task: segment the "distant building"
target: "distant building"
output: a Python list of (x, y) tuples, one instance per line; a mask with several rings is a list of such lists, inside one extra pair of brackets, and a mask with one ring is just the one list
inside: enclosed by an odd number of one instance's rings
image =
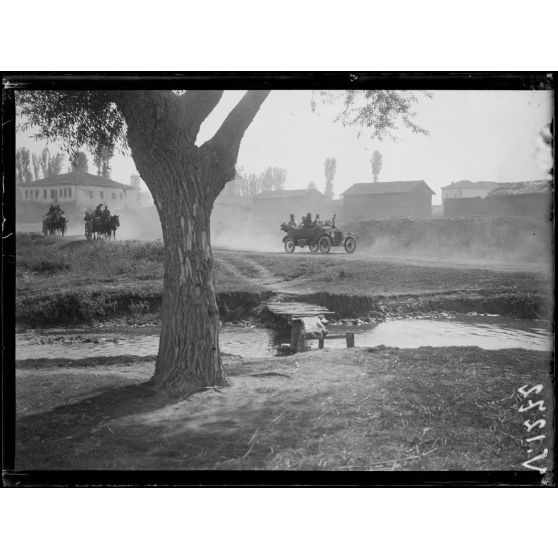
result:
[(432, 196), (436, 193), (423, 181), (399, 181), (396, 182), (355, 183), (343, 193), (343, 213), (344, 220), (369, 219), (382, 219), (401, 216), (427, 218), (432, 216)]
[(535, 181), (508, 183), (489, 183), (492, 187), (485, 197), (465, 198), (444, 198), (444, 216), (449, 217), (474, 216), (515, 216), (528, 217), (540, 220), (546, 220), (551, 218), (552, 194), (551, 182), (547, 180)]
[(111, 211), (137, 207), (139, 203), (139, 177), (131, 175), (131, 185), (120, 183), (100, 176), (78, 171), (73, 171), (68, 173), (56, 175), (17, 186), (18, 192), (18, 212), (20, 217), (28, 221), (40, 221), (50, 204), (58, 203), (67, 214), (79, 214), (94, 208), (99, 204), (106, 204)]
[(278, 226), (283, 222), (288, 222), (290, 214), (294, 214), (296, 220), (300, 221), (301, 216), (310, 212), (313, 219), (317, 212), (324, 220), (331, 218), (331, 214), (332, 203), (326, 196), (319, 191), (314, 189), (298, 189), (294, 190), (279, 190), (259, 193), (252, 198), (252, 207), (254, 219), (258, 222), (265, 222)]
[(541, 181), (522, 182), (512, 183), (500, 183), (497, 188), (491, 191), (488, 195), (485, 201), (489, 203), (492, 214), (501, 215), (530, 217), (540, 220), (550, 220), (552, 217), (552, 201), (553, 194), (551, 181), (547, 180)]
[(237, 195), (225, 190), (216, 198), (211, 215), (211, 233), (213, 237), (227, 231), (240, 230), (252, 221), (252, 201), (250, 197)]
[(466, 180), (462, 180), (457, 182), (453, 182), (449, 185), (441, 188), (443, 204), (445, 199), (477, 198), (475, 197), (484, 198), (493, 190), (498, 187), (497, 183), (485, 181), (473, 182)]

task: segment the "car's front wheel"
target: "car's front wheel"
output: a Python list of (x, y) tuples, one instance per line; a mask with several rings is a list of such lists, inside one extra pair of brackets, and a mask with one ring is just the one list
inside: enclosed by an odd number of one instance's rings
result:
[(295, 248), (295, 243), (293, 238), (291, 237), (286, 237), (284, 241), (284, 247), (286, 252), (289, 253), (293, 253)]
[(353, 237), (351, 237), (350, 236), (345, 239), (344, 246), (346, 252), (350, 254), (352, 254), (356, 249), (356, 239)]

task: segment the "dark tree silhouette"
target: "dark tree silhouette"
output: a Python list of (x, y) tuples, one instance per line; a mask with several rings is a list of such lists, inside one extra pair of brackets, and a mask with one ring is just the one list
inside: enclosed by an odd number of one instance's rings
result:
[(40, 158), (36, 153), (32, 153), (31, 156), (31, 160), (34, 180), (39, 180), (40, 178), (41, 166), (41, 162)]
[(16, 182), (19, 184), (25, 184), (33, 181), (33, 173), (31, 167), (31, 153), (27, 148), (23, 147), (16, 150)]
[(49, 177), (57, 175), (61, 173), (64, 161), (64, 157), (63, 153), (57, 153), (53, 156), (50, 155), (48, 148), (44, 148), (41, 153), (40, 160), (40, 164), (44, 178)]
[(333, 181), (337, 168), (336, 163), (336, 159), (333, 157), (327, 157), (324, 163), (324, 167), (326, 180), (325, 194), (329, 199), (333, 198), (334, 193), (333, 188)]
[(379, 151), (375, 150), (373, 153), (370, 161), (372, 170), (373, 178), (373, 182), (378, 182), (378, 177), (382, 169), (382, 156)]
[(107, 147), (103, 147), (95, 153), (94, 160), (94, 164), (97, 169), (97, 173), (98, 175), (108, 179), (110, 178), (111, 169), (110, 165), (110, 161), (113, 156), (113, 151), (109, 150)]
[(271, 168), (273, 190), (283, 190), (285, 185), (287, 174), (287, 170), (282, 168), (276, 167)]
[(71, 166), (73, 171), (78, 171), (87, 173), (89, 169), (87, 155), (82, 151), (78, 151), (71, 154), (70, 160)]

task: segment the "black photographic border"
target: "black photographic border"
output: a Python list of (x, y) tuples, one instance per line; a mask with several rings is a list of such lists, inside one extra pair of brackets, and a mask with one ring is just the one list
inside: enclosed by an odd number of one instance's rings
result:
[[(81, 90), (120, 89), (273, 89), (278, 90), (307, 89), (334, 89), (490, 90), (554, 90), (554, 72), (235, 72), (221, 72), (8, 72), (2, 73), (2, 128), (1, 169), (3, 182), (2, 203), (2, 410), (2, 480), (4, 486), (91, 487), (202, 487), (206, 486), (229, 487), (377, 487), (456, 486), (460, 487), (505, 486), (537, 487), (555, 485), (554, 470), (542, 476), (535, 471), (386, 471), (372, 472), (350, 471), (295, 471), (129, 470), (14, 470), (15, 446), (15, 141), (15, 91), (19, 89)], [(554, 415), (552, 429), (555, 464), (557, 453)], [(553, 400), (555, 410), (555, 367), (552, 359)], [(554, 115), (556, 111), (556, 99), (554, 95)]]

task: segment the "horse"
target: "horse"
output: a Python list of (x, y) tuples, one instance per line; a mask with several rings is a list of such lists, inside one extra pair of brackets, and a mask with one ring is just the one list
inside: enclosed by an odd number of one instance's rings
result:
[(101, 213), (88, 211), (87, 210), (84, 218), (85, 222), (85, 235), (88, 240), (92, 239), (98, 239), (102, 237), (110, 240), (111, 236), (115, 238), (116, 229), (120, 226), (119, 220), (119, 216), (115, 215), (111, 216), (109, 211), (107, 210)]
[(109, 239), (112, 232), (113, 239), (117, 238), (115, 236), (117, 228), (120, 226), (119, 218), (118, 214), (110, 217), (109, 230)]
[(44, 236), (56, 234), (56, 232), (60, 232), (63, 237), (67, 227), (68, 219), (64, 216), (63, 212), (58, 205), (55, 206), (51, 205), (48, 212), (43, 220), (43, 226), (42, 228)]

